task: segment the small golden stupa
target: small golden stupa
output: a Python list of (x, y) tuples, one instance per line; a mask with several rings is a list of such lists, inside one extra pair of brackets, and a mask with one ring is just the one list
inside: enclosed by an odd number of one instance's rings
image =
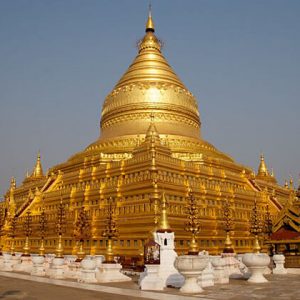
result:
[[(272, 217), (278, 213), (289, 198), (292, 191), (278, 185), (274, 176), (270, 175), (263, 157), (257, 175), (249, 168), (239, 164), (204, 140), (201, 135), (201, 124), (197, 101), (175, 73), (163, 55), (160, 40), (156, 37), (154, 23), (150, 13), (147, 21), (145, 35), (139, 44), (137, 56), (105, 100), (102, 111), (99, 138), (84, 150), (72, 156), (65, 162), (53, 167), (44, 175), (39, 154), (32, 173), (19, 186), (13, 181), (1, 204), (5, 212), (5, 221), (2, 232), (2, 244), (7, 251), (14, 240), (15, 251), (22, 251), (25, 240), (22, 227), (28, 209), (32, 213), (32, 233), (30, 237), (31, 251), (37, 253), (40, 246), (39, 217), (43, 210), (47, 216), (47, 228), (44, 239), (45, 253), (53, 253), (57, 247), (58, 241), (55, 231), (55, 223), (58, 206), (62, 200), (66, 209), (65, 224), (66, 229), (62, 236), (64, 254), (72, 253), (76, 244), (73, 234), (78, 212), (84, 205), (91, 221), (91, 233), (89, 239), (85, 239), (83, 245), (85, 253), (105, 254), (107, 240), (102, 235), (110, 199), (116, 203), (116, 211), (115, 215), (119, 233), (112, 246), (115, 253), (121, 256), (138, 256), (141, 248), (155, 226), (154, 221), (160, 207), (162, 190), (168, 204), (167, 208), (168, 220), (176, 238), (176, 251), (180, 253), (187, 252), (189, 247), (190, 234), (184, 230), (187, 217), (186, 210), (188, 194), (191, 188), (200, 216), (202, 227), (197, 239), (200, 250), (206, 249), (211, 253), (221, 253), (224, 247), (225, 235), (223, 225), (222, 205), (226, 198), (232, 203), (234, 227), (231, 236), (235, 252), (247, 252), (253, 248), (253, 238), (247, 229), (255, 197), (258, 209), (263, 214), (268, 203)], [(17, 229), (13, 240), (10, 233), (11, 223), (17, 217)], [(236, 146), (243, 142), (239, 139)]]

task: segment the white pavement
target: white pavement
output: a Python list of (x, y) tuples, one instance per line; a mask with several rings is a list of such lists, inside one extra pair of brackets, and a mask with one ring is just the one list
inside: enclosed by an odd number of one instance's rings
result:
[[(154, 292), (137, 290), (120, 288), (101, 285), (97, 284), (93, 284), (79, 283), (74, 281), (70, 281), (33, 276), (23, 274), (7, 272), (0, 272), (0, 276), (2, 276), (19, 279), (38, 282), (42, 283), (53, 284), (55, 285), (69, 287), (101, 292), (105, 293), (137, 297), (149, 299), (160, 300), (196, 300), (195, 296), (189, 296), (169, 294), (164, 293), (160, 292)], [(211, 298), (201, 297), (202, 300), (211, 300)]]

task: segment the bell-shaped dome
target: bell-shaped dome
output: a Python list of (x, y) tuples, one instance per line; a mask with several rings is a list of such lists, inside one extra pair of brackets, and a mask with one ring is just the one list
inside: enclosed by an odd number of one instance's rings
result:
[(154, 33), (154, 26), (152, 18), (150, 13), (146, 26), (146, 34), (139, 44), (139, 52), (133, 62), (112, 91), (106, 98), (103, 106), (101, 122), (101, 134), (100, 139), (122, 137), (130, 135), (145, 135), (151, 120), (151, 115), (154, 116), (156, 126), (159, 133), (163, 135), (174, 135), (200, 139), (200, 122), (197, 101), (184, 85), (175, 73), (164, 57), (161, 52), (161, 43)]

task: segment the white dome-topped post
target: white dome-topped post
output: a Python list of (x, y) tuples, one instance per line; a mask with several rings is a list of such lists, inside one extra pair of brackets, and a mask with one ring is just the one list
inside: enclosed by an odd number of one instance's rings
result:
[[(224, 279), (219, 278), (215, 280), (217, 281), (227, 283), (229, 283), (229, 278), (242, 278), (244, 277), (240, 269), (241, 262), (238, 261), (236, 253), (234, 251), (233, 245), (231, 239), (231, 233), (234, 229), (233, 214), (233, 199), (227, 199), (223, 203), (222, 208), (224, 223), (224, 230), (226, 234), (225, 241), (225, 246), (221, 255), (224, 265)], [(221, 272), (221, 268), (219, 265), (216, 270), (216, 275), (220, 277)], [(218, 262), (216, 259), (215, 262), (218, 266)]]
[(189, 250), (188, 255), (185, 255), (177, 257), (175, 262), (175, 266), (179, 272), (184, 276), (185, 280), (183, 285), (180, 290), (181, 292), (186, 293), (199, 293), (203, 292), (201, 285), (197, 282), (202, 273), (204, 269), (208, 266), (209, 260), (209, 255), (198, 255), (199, 253), (198, 243), (197, 242), (196, 237), (200, 229), (200, 225), (198, 209), (196, 201), (192, 192), (189, 191), (187, 200), (188, 202), (188, 206), (187, 210), (188, 220), (186, 224), (185, 230), (191, 233), (192, 236)]
[(12, 265), (12, 255), (13, 254), (9, 253), (4, 252), (3, 255), (3, 266), (1, 270), (4, 271), (11, 271), (13, 270)]
[(78, 282), (89, 283), (93, 283), (97, 282), (95, 275), (96, 275), (96, 266), (97, 264), (95, 260), (90, 257), (86, 257), (82, 260), (81, 261), (81, 267), (79, 275)]
[(61, 199), (57, 210), (56, 221), (56, 228), (58, 236), (58, 241), (56, 249), (56, 255), (54, 259), (52, 260), (51, 269), (49, 272), (50, 278), (59, 279), (63, 279), (65, 276), (65, 270), (64, 266), (65, 262), (64, 257), (64, 251), (62, 239), (62, 236), (65, 231), (65, 226), (66, 222), (65, 217), (66, 219), (65, 210), (65, 205), (63, 204), (62, 197), (62, 191), (60, 194)]
[(159, 224), (158, 228), (154, 234), (154, 238), (156, 242), (160, 245), (160, 263), (158, 275), (163, 280), (165, 288), (167, 286), (181, 287), (184, 280), (183, 276), (178, 273), (177, 269), (175, 269), (174, 264), (177, 254), (174, 250), (175, 248), (174, 241), (175, 235), (169, 224), (168, 220), (167, 211), (167, 201), (165, 197), (165, 193), (163, 193), (161, 200), (161, 215)]
[(91, 235), (90, 232), (91, 227), (90, 226), (90, 221), (88, 211), (85, 207), (86, 206), (82, 206), (76, 213), (76, 220), (73, 233), (74, 236), (76, 241), (76, 253), (77, 257), (76, 262), (80, 262), (84, 259), (85, 255), (85, 252), (83, 247), (84, 239), (89, 239)]
[(273, 256), (273, 260), (276, 266), (273, 270), (273, 274), (287, 274), (287, 268), (286, 270), (284, 266), (285, 260), (285, 256), (282, 254), (276, 254), (274, 255)]
[(28, 209), (25, 214), (24, 219), (23, 228), (24, 226), (25, 239), (25, 243), (23, 249), (24, 251), (21, 256), (17, 263), (15, 263), (14, 268), (13, 266), (14, 271), (19, 271), (24, 272), (31, 273), (32, 267), (32, 260), (30, 254), (30, 250), (29, 239), (31, 235), (32, 231), (31, 225), (32, 221), (32, 215), (30, 210)]
[(159, 272), (161, 260), (161, 256), (160, 245), (151, 238), (144, 246), (144, 253), (145, 271), (141, 275), (138, 283), (142, 291), (143, 290), (163, 290), (165, 286), (165, 281), (159, 276)]
[(38, 276), (44, 276), (46, 275), (45, 268), (45, 257), (40, 255), (34, 255), (33, 257), (32, 255), (32, 260), (33, 266), (31, 271), (31, 275)]
[(115, 213), (116, 205), (115, 200), (111, 196), (107, 200), (107, 217), (105, 221), (106, 225), (105, 229), (102, 233), (103, 237), (107, 238), (107, 244), (105, 260), (98, 268), (96, 273), (96, 277), (97, 281), (102, 283), (109, 282), (114, 282), (131, 281), (131, 278), (121, 273), (122, 266), (114, 261), (113, 240), (118, 236), (118, 232), (117, 225), (115, 218)]
[[(160, 290), (168, 286), (181, 287), (184, 280), (175, 268), (174, 264), (177, 254), (174, 250), (175, 248), (174, 242), (175, 236), (168, 221), (167, 210), (167, 203), (165, 193), (162, 194), (161, 199), (161, 213), (159, 222), (157, 225), (157, 212), (159, 196), (158, 192), (154, 198), (155, 215), (154, 222), (157, 229), (153, 231), (154, 241), (150, 240), (145, 246), (145, 262), (146, 270), (141, 276), (139, 283), (141, 289)], [(154, 127), (153, 121), (151, 123)], [(156, 184), (154, 188), (157, 188)]]
[(254, 253), (247, 253), (242, 257), (243, 262), (248, 268), (251, 273), (251, 275), (247, 282), (256, 283), (264, 283), (269, 281), (263, 275), (265, 270), (270, 262), (270, 257), (264, 253), (260, 253), (261, 248), (259, 242), (258, 236), (262, 233), (262, 224), (259, 215), (257, 202), (255, 198), (254, 206), (252, 211), (251, 222), (250, 232), (255, 236), (254, 245), (253, 249)]

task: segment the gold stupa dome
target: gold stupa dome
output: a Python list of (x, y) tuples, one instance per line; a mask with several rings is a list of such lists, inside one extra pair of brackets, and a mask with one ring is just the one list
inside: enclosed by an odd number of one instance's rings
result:
[(145, 140), (150, 123), (155, 123), (155, 132), (159, 135), (160, 141), (171, 150), (173, 157), (188, 161), (198, 161), (206, 157), (219, 160), (233, 161), (229, 156), (223, 153), (202, 138), (201, 133), (201, 125), (197, 101), (196, 99), (179, 78), (162, 54), (162, 44), (155, 34), (154, 24), (150, 11), (146, 25), (146, 32), (138, 45), (138, 54), (105, 100), (102, 109), (100, 125), (100, 135), (98, 139), (87, 147), (83, 154), (79, 153), (73, 156), (71, 160), (80, 160), (82, 156), (89, 157), (100, 154), (102, 158), (109, 157), (116, 159), (130, 158), (133, 151)]
[(145, 135), (151, 120), (151, 114), (153, 114), (158, 132), (162, 135), (172, 135), (200, 139), (200, 122), (197, 102), (193, 95), (189, 92), (185, 86), (173, 70), (166, 60), (161, 51), (161, 43), (155, 34), (154, 24), (150, 13), (146, 25), (146, 34), (139, 44), (139, 50), (137, 56), (111, 92), (106, 98), (103, 107), (101, 121), (101, 139), (106, 139), (136, 135)]

